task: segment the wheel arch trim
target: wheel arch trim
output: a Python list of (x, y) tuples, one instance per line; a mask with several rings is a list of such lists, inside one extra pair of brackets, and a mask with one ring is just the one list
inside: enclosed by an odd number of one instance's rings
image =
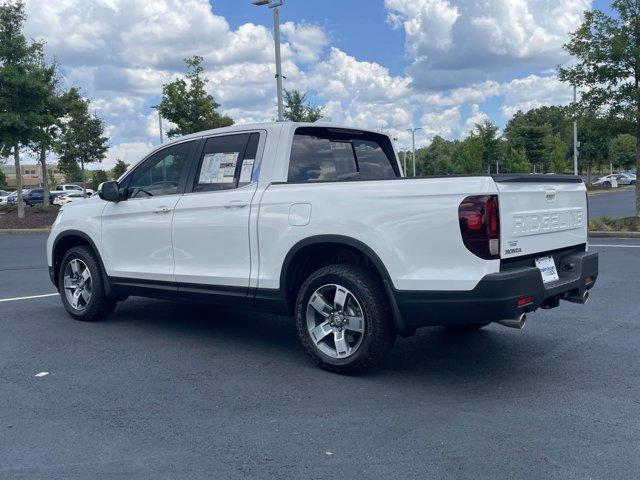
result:
[(402, 335), (407, 334), (407, 329), (403, 320), (396, 302), (392, 281), (387, 269), (377, 253), (370, 246), (359, 240), (349, 236), (326, 234), (328, 235), (316, 235), (308, 237), (299, 241), (290, 248), (282, 264), (280, 276), (280, 290), (284, 298), (285, 303), (289, 305), (287, 278), (287, 274), (292, 261), (300, 250), (312, 245), (327, 244), (332, 244), (343, 245), (358, 250), (369, 259), (382, 277), (383, 286), (388, 298), (394, 323), (398, 332)]
[(105, 290), (105, 295), (112, 298), (115, 294), (112, 288), (111, 283), (106, 271), (100, 252), (92, 238), (84, 232), (79, 230), (66, 230), (58, 234), (53, 243), (52, 252), (52, 266), (54, 270), (52, 280), (57, 288), (58, 286), (58, 281), (59, 265), (56, 265), (56, 251), (61, 241), (69, 237), (78, 237), (86, 241), (95, 254), (100, 266)]

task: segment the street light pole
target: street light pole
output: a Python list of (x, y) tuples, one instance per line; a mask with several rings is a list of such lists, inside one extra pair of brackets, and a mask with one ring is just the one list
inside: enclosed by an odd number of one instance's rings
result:
[[(577, 118), (574, 112), (573, 133), (573, 147), (574, 169), (574, 175), (578, 175), (578, 151), (577, 128)], [(577, 102), (577, 88), (574, 83), (573, 90), (573, 96), (574, 106)]]
[(405, 178), (407, 175), (407, 159), (408, 153), (410, 149), (409, 147), (406, 147), (402, 149), (403, 157), (403, 171)]
[(423, 129), (420, 127), (413, 127), (415, 128), (407, 129), (407, 131), (411, 132), (412, 136), (412, 140), (413, 160), (413, 177), (417, 176), (416, 175), (416, 157), (415, 136), (415, 132)]
[(278, 122), (284, 122), (284, 116), (283, 81), (281, 58), (280, 20), (279, 7), (283, 6), (285, 0), (252, 0), (252, 4), (259, 6), (267, 5), (273, 11), (274, 31), (275, 52), (276, 68), (277, 95), (278, 117)]
[(162, 117), (159, 109), (159, 105), (155, 105), (150, 108), (157, 110), (158, 116), (159, 130), (159, 134), (160, 144), (163, 144), (163, 130)]

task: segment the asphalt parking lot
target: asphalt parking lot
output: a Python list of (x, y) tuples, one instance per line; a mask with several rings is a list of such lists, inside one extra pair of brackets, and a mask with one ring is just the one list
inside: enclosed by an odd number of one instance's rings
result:
[[(587, 306), (564, 303), (559, 309), (536, 312), (522, 332), (495, 325), (474, 334), (454, 334), (439, 328), (423, 330), (410, 339), (399, 339), (385, 369), (364, 377), (344, 377), (323, 372), (310, 364), (297, 340), (293, 323), (286, 318), (205, 306), (133, 298), (121, 304), (107, 321), (93, 324), (71, 321), (55, 296), (0, 302), (0, 479), (79, 478), (227, 479), (244, 478), (429, 478), (636, 479), (640, 470), (640, 240), (592, 239), (593, 249), (601, 253), (600, 278)], [(0, 300), (51, 293), (44, 255), (45, 235), (0, 235)]]
[(621, 218), (635, 215), (635, 189), (626, 187), (619, 190), (613, 190), (588, 196), (589, 210), (590, 218), (595, 218), (605, 216), (612, 218)]

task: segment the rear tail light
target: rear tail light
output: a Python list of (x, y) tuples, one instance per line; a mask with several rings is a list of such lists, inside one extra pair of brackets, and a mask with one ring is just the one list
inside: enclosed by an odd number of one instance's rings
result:
[(470, 196), (465, 198), (459, 206), (459, 222), (463, 241), (467, 249), (479, 257), (485, 259), (496, 259), (500, 258), (500, 245), (499, 241), (500, 227), (498, 204), (498, 198), (494, 195), (485, 195), (483, 196)]

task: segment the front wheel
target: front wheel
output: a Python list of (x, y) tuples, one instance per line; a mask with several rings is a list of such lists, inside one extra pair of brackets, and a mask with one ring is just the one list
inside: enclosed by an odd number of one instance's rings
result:
[(349, 374), (361, 373), (380, 365), (389, 354), (395, 340), (396, 332), (393, 324), (386, 294), (379, 279), (370, 269), (346, 264), (326, 266), (311, 274), (302, 286), (297, 298), (295, 312), (297, 329), (300, 340), (313, 362), (322, 368), (336, 373)]
[(106, 297), (105, 293), (101, 267), (93, 252), (88, 247), (82, 246), (71, 248), (66, 254), (61, 264), (58, 280), (59, 290), (64, 307), (73, 318), (84, 321), (96, 321), (107, 317), (115, 308), (116, 302)]

